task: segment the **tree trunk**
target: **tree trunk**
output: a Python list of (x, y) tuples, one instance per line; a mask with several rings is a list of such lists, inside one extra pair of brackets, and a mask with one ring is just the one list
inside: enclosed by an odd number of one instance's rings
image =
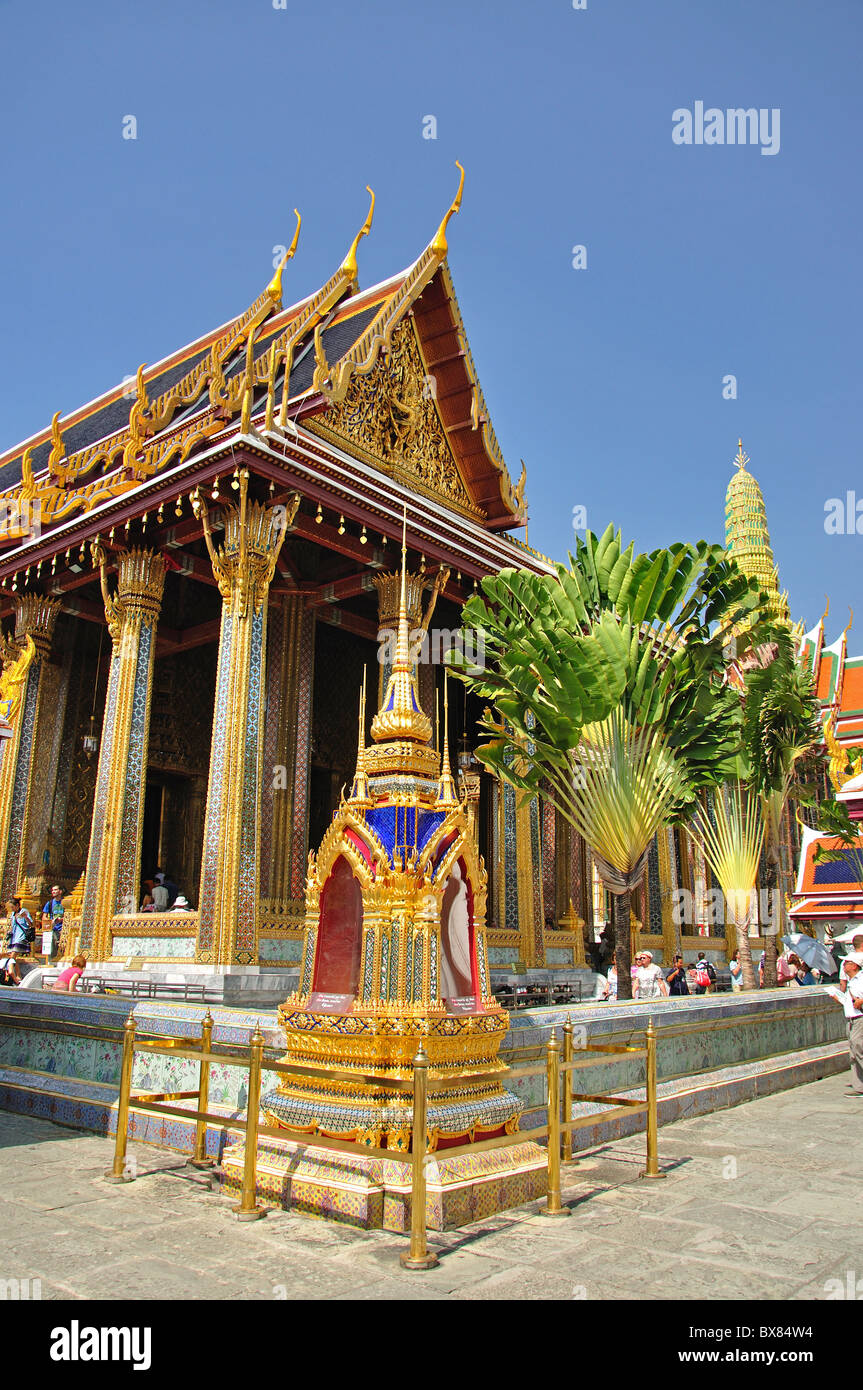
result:
[(749, 937), (749, 917), (747, 913), (742, 923), (736, 923), (737, 944), (739, 960), (741, 967), (741, 985), (743, 990), (755, 990), (758, 986), (752, 958)]
[(615, 963), (617, 971), (617, 1000), (632, 1000), (631, 953), (631, 930), (630, 926), (631, 904), (631, 893), (627, 891), (620, 894), (613, 894), (613, 912), (615, 947)]

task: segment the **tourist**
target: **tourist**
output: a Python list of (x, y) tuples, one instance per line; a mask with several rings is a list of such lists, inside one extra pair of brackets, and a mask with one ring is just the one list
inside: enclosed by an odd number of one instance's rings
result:
[(86, 967), (87, 960), (86, 955), (80, 954), (75, 956), (70, 964), (62, 971), (51, 987), (54, 992), (75, 992)]
[(50, 956), (51, 960), (57, 955), (63, 927), (64, 909), (62, 902), (62, 888), (58, 885), (54, 885), (51, 890), (51, 897), (42, 908), (42, 921), (43, 931), (52, 931), (52, 939)]
[(672, 969), (666, 977), (669, 995), (675, 997), (688, 996), (690, 992), (682, 953), (675, 953), (673, 958)]
[(740, 992), (742, 988), (742, 968), (739, 958), (739, 950), (735, 949), (732, 953), (729, 962), (729, 968), (731, 980), (732, 993)]
[(633, 999), (655, 999), (665, 997), (669, 992), (661, 969), (658, 964), (654, 964), (651, 951), (642, 951), (636, 957), (636, 974), (633, 986)]
[(863, 981), (860, 962), (846, 958), (846, 972), (847, 986), (842, 995), (843, 1006), (849, 1027), (849, 1049), (851, 1064), (851, 1083), (848, 1090), (855, 1095), (863, 1097)]
[(607, 973), (607, 988), (605, 998), (610, 1002), (616, 1002), (618, 993), (618, 978), (616, 964), (609, 965)]
[(809, 968), (796, 953), (792, 952), (788, 957), (788, 962), (793, 972), (789, 983), (789, 987), (797, 987), (815, 984), (814, 976)]
[(695, 975), (695, 994), (700, 995), (709, 994), (716, 981), (716, 972), (714, 967), (706, 958), (703, 951), (699, 953), (694, 967)]
[(153, 913), (156, 910), (153, 896), (154, 882), (151, 878), (143, 881), (143, 893), (141, 905), (141, 912)]
[(9, 915), (9, 931), (7, 937), (7, 945), (11, 947), (17, 947), (26, 954), (30, 943), (35, 939), (35, 930), (33, 926), (31, 914), (27, 910), (22, 908), (20, 896), (11, 899), (11, 911)]
[(18, 953), (16, 948), (12, 948), (4, 959), (0, 960), (0, 986), (13, 987), (19, 985), (21, 981), (21, 976), (18, 964)]
[(839, 970), (839, 987), (844, 991), (846, 985), (847, 977), (845, 971), (845, 963), (848, 961), (856, 961), (858, 964), (863, 965), (863, 933), (859, 933), (854, 936), (851, 944), (853, 948), (843, 958), (840, 963)]
[(193, 911), (185, 896), (178, 894), (171, 908), (171, 912), (184, 913), (189, 913)]
[(167, 911), (169, 903), (169, 895), (168, 890), (165, 884), (165, 873), (159, 869), (154, 876), (154, 883), (152, 895), (154, 904), (154, 911), (158, 913)]

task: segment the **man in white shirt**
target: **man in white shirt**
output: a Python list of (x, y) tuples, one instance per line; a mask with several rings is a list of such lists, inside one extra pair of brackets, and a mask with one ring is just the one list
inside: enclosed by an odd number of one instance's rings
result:
[(636, 977), (633, 983), (633, 999), (652, 999), (664, 997), (667, 993), (663, 974), (660, 967), (654, 964), (651, 951), (642, 951), (636, 956), (635, 961), (637, 969)]
[(863, 1097), (863, 979), (860, 962), (848, 956), (843, 964), (847, 983), (843, 992), (842, 1001), (849, 1028), (849, 1049), (851, 1064), (851, 1084), (848, 1091), (853, 1095)]

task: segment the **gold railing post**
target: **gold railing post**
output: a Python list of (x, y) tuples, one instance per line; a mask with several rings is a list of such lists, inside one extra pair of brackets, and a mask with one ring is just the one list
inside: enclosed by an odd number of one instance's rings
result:
[[(191, 1165), (199, 1169), (208, 1169), (214, 1166), (214, 1160), (206, 1155), (207, 1120), (199, 1118), (208, 1111), (209, 1102), (210, 1063), (203, 1056), (199, 1068), (199, 1092), (197, 1109), (199, 1117), (196, 1125), (195, 1145)], [(208, 1054), (211, 1049), (214, 1021), (208, 1008), (201, 1025), (201, 1044), (202, 1054)]]
[(425, 1170), (427, 1135), (427, 1077), (429, 1060), (421, 1041), (413, 1062), (413, 1108), (411, 1150), (411, 1229), (410, 1250), (400, 1255), (400, 1261), (404, 1269), (415, 1271), (436, 1267), (439, 1262), (436, 1256), (428, 1250), (426, 1228), (426, 1174)]
[[(563, 1124), (568, 1124), (572, 1118), (572, 1070), (565, 1070), (563, 1076)], [(572, 1015), (569, 1014), (563, 1028), (563, 1063), (571, 1063), (573, 1058), (573, 1030)], [(563, 1161), (572, 1161), (572, 1131), (567, 1129), (563, 1133)]]
[(242, 1194), (240, 1203), (232, 1209), (239, 1220), (254, 1220), (266, 1215), (266, 1208), (256, 1203), (257, 1136), (258, 1132), (264, 1038), (258, 1023), (250, 1039), (250, 1059)]
[(560, 1108), (560, 1061), (561, 1047), (553, 1028), (546, 1049), (547, 1072), (548, 1160), (548, 1186), (547, 1205), (539, 1211), (542, 1216), (571, 1216), (571, 1210), (561, 1204), (560, 1168), (561, 1152)]
[(135, 1174), (128, 1171), (126, 1160), (128, 1124), (131, 1084), (134, 1061), (134, 1053), (136, 1022), (134, 1017), (131, 1013), (125, 1025), (124, 1032), (120, 1075), (114, 1160), (112, 1168), (104, 1174), (107, 1181), (117, 1183), (132, 1181)]
[(647, 1148), (647, 1167), (639, 1176), (654, 1179), (663, 1179), (667, 1175), (659, 1169), (658, 1158), (657, 1072), (656, 1044), (657, 1040), (653, 1018), (648, 1023), (646, 1038), (646, 1093), (647, 1107), (646, 1126)]

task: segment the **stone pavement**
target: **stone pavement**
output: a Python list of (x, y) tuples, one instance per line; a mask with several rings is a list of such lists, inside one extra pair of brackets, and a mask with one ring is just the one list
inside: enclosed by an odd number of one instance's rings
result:
[(564, 1200), (573, 1208), (570, 1220), (541, 1218), (536, 1203), (456, 1232), (429, 1234), (441, 1266), (431, 1272), (408, 1274), (397, 1263), (407, 1240), (391, 1233), (356, 1231), (278, 1211), (255, 1223), (237, 1223), (224, 1199), (177, 1156), (143, 1145), (130, 1145), (140, 1177), (129, 1185), (111, 1186), (100, 1180), (112, 1157), (113, 1143), (28, 1117), (0, 1113), (0, 1279), (41, 1279), (42, 1299), (426, 1299), (824, 1299), (826, 1280), (863, 1279), (863, 1229), (848, 1200), (859, 1203), (863, 1100), (845, 1096), (846, 1073), (731, 1109), (661, 1128), (660, 1160), (668, 1175), (664, 1182), (639, 1181), (645, 1146), (641, 1135), (599, 1148), (564, 1170)]

